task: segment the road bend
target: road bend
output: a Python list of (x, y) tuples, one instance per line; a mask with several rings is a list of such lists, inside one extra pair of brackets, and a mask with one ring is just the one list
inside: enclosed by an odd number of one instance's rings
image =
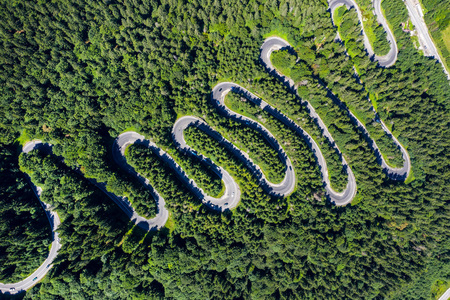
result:
[[(194, 180), (190, 179), (187, 175), (171, 156), (145, 137), (135, 132), (126, 132), (120, 135), (116, 140), (113, 152), (116, 162), (131, 173), (135, 175), (148, 186), (149, 184), (148, 180), (143, 177), (134, 170), (126, 161), (124, 153), (127, 146), (133, 144), (139, 144), (147, 147), (173, 170), (177, 176), (191, 191), (197, 197), (206, 205), (212, 209), (222, 211), (236, 207), (240, 199), (240, 191), (239, 187), (229, 173), (221, 167), (217, 167), (214, 163), (202, 155), (197, 153), (189, 148), (184, 141), (183, 132), (188, 126), (193, 125), (200, 126), (201, 122), (198, 118), (192, 117), (181, 117), (175, 124), (173, 128), (173, 134), (175, 142), (179, 144), (181, 148), (189, 151), (198, 157), (204, 163), (211, 166), (213, 171), (223, 180), (225, 187), (225, 191), (223, 196), (219, 198), (215, 198), (207, 195), (202, 189), (198, 187)], [(163, 207), (164, 203), (161, 196), (157, 207)]]
[[(20, 282), (14, 283), (0, 284), (0, 291), (3, 293), (16, 294), (29, 289), (42, 280), (50, 269), (59, 249), (61, 248), (60, 239), (56, 230), (60, 224), (60, 220), (58, 214), (52, 210), (50, 205), (43, 202), (39, 199), (43, 188), (34, 185), (29, 177), (28, 178), (34, 192), (38, 198), (45, 211), (50, 223), (53, 239), (49, 254), (47, 258), (41, 266), (29, 276)], [(159, 200), (158, 211), (157, 215), (151, 219), (147, 219), (138, 215), (132, 207), (126, 197), (119, 197), (110, 192), (108, 192), (104, 183), (99, 183), (94, 179), (86, 178), (100, 189), (118, 205), (125, 213), (129, 217), (131, 222), (136, 225), (145, 230), (159, 229), (164, 226), (168, 218), (168, 212), (164, 207), (164, 201), (155, 191), (151, 190), (154, 194), (155, 198)], [(21, 152), (28, 153), (35, 149), (40, 149), (47, 153), (51, 153), (51, 145), (38, 140), (26, 143)], [(78, 170), (76, 170), (77, 173), (84, 175)]]
[[(383, 121), (376, 116), (386, 134), (393, 140), (402, 153), (403, 161), (403, 166), (400, 168), (395, 168), (388, 165), (383, 157), (379, 148), (374, 140), (370, 137), (369, 133), (365, 127), (340, 99), (335, 95), (325, 86), (323, 87), (327, 89), (329, 95), (337, 105), (347, 113), (352, 121), (362, 132), (376, 156), (378, 162), (389, 177), (395, 180), (406, 180), (410, 173), (411, 167), (410, 157), (408, 153), (395, 136), (392, 134)], [(268, 71), (276, 76), (292, 89), (297, 95), (295, 85), (293, 80), (276, 71), (270, 60), (270, 56), (273, 51), (284, 49), (293, 50), (292, 46), (286, 41), (278, 37), (274, 37), (266, 39), (261, 48), (261, 60), (268, 70)], [(323, 130), (324, 134), (332, 144), (336, 145), (334, 141), (325, 125), (308, 101), (302, 100), (302, 101), (306, 106), (312, 118), (317, 121), (318, 126)], [(344, 159), (343, 163), (350, 171), (350, 169)], [(374, 111), (376, 110), (372, 107)]]
[(394, 65), (397, 59), (398, 50), (396, 41), (394, 36), (382, 12), (381, 5), (382, 0), (373, 0), (373, 5), (375, 13), (377, 17), (377, 21), (382, 25), (387, 34), (387, 39), (390, 44), (390, 48), (389, 52), (385, 55), (381, 56), (375, 54), (371, 44), (366, 33), (364, 29), (363, 18), (361, 11), (358, 6), (354, 0), (329, 0), (328, 2), (330, 11), (332, 16), (332, 20), (334, 24), (333, 18), (335, 10), (341, 6), (346, 6), (348, 10), (353, 7), (356, 11), (358, 16), (359, 21), (362, 27), (362, 31), (364, 44), (366, 50), (370, 57), (374, 57), (374, 59), (378, 62), (380, 66), (387, 67)]

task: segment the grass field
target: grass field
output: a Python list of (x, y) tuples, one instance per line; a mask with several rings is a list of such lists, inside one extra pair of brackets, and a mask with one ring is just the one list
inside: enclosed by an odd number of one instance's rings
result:
[(440, 279), (433, 283), (431, 290), (432, 295), (434, 298), (435, 299), (439, 299), (441, 295), (443, 295), (448, 288), (450, 288), (450, 281)]
[(447, 26), (447, 28), (441, 32), (442, 36), (442, 39), (445, 46), (450, 53), (450, 26)]

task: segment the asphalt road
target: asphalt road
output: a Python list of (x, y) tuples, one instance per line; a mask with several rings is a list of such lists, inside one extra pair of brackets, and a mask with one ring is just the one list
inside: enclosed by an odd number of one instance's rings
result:
[[(58, 214), (52, 210), (50, 206), (40, 200), (42, 189), (34, 185), (28, 177), (34, 192), (38, 198), (49, 220), (53, 239), (48, 257), (46, 259), (41, 266), (25, 279), (16, 283), (0, 283), (0, 291), (3, 293), (7, 293), (14, 294), (30, 288), (43, 279), (52, 266), (52, 261), (56, 258), (58, 250), (61, 248), (60, 240), (56, 231), (57, 228), (60, 224), (60, 220)], [(41, 141), (33, 141), (25, 144), (22, 150), (25, 153), (30, 152), (42, 143)]]
[[(207, 195), (203, 190), (198, 187), (195, 181), (191, 180), (178, 164), (174, 161), (172, 157), (152, 142), (148, 140), (143, 136), (135, 132), (125, 132), (116, 139), (116, 143), (119, 147), (114, 147), (114, 156), (116, 161), (124, 168), (138, 176), (146, 185), (150, 187), (148, 180), (136, 173), (132, 167), (127, 164), (124, 155), (125, 148), (129, 145), (136, 143), (144, 145), (152, 150), (160, 159), (168, 164), (175, 172), (181, 181), (206, 205), (213, 209), (221, 211), (236, 207), (240, 199), (240, 189), (234, 180), (228, 172), (222, 168), (216, 166), (209, 160), (199, 154), (197, 156), (206, 164), (213, 166), (212, 170), (216, 172), (223, 181), (225, 186), (225, 191), (223, 196), (219, 198), (215, 198)], [(189, 146), (185, 143), (183, 133), (186, 128), (191, 125), (198, 126), (205, 123), (199, 119), (194, 117), (189, 116), (178, 119), (173, 128), (173, 136), (176, 143), (178, 143), (180, 148), (186, 151), (192, 152)], [(164, 200), (158, 194), (157, 199), (159, 212), (168, 213), (164, 206), (165, 204)], [(159, 218), (159, 227), (163, 227), (168, 218)], [(120, 157), (117, 156), (118, 152), (119, 149)]]
[(119, 166), (138, 178), (151, 193), (154, 199), (149, 199), (149, 201), (156, 201), (157, 205), (157, 213), (155, 217), (151, 219), (147, 219), (138, 215), (132, 207), (130, 202), (124, 199), (119, 206), (123, 209), (129, 218), (131, 213), (131, 219), (142, 228), (147, 230), (158, 229), (164, 226), (169, 217), (169, 213), (165, 206), (165, 201), (159, 194), (150, 184), (148, 180), (135, 171), (126, 161), (125, 155), (124, 153), (127, 146), (136, 143), (145, 143), (145, 137), (135, 132), (125, 132), (117, 137), (112, 147), (113, 158)]
[(393, 34), (389, 27), (387, 22), (382, 12), (381, 8), (381, 4), (382, 0), (373, 0), (373, 4), (377, 18), (377, 20), (383, 27), (387, 34), (387, 39), (389, 42), (391, 47), (389, 52), (383, 56), (375, 55), (374, 51), (364, 30), (363, 18), (360, 10), (357, 4), (352, 0), (329, 0), (329, 8), (332, 15), (334, 14), (335, 9), (341, 6), (346, 6), (349, 10), (352, 6), (356, 9), (362, 28), (363, 39), (366, 50), (370, 57), (374, 56), (375, 60), (378, 61), (379, 65), (385, 67), (390, 67), (396, 62), (397, 58), (398, 50), (396, 42)]
[[(52, 266), (51, 264), (56, 257), (58, 251), (61, 247), (59, 240), (58, 234), (56, 230), (60, 223), (60, 219), (56, 212), (52, 211), (50, 205), (40, 201), (48, 217), (53, 234), (53, 240), (49, 255), (42, 265), (38, 269), (25, 279), (19, 282), (6, 284), (0, 283), (0, 292), (14, 294), (29, 289), (39, 282), (47, 273)], [(159, 229), (164, 226), (168, 218), (168, 212), (164, 206), (164, 200), (150, 186), (145, 178), (139, 177), (143, 182), (151, 191), (158, 203), (158, 213), (153, 219), (147, 219), (138, 215), (132, 207), (130, 202), (124, 197), (119, 197), (107, 191), (105, 183), (99, 183), (94, 179), (86, 178), (100, 189), (116, 203), (125, 213), (129, 217), (131, 222), (145, 230)], [(45, 144), (38, 140), (25, 143), (22, 152), (27, 153), (34, 149), (47, 146), (46, 151), (51, 151), (51, 145)], [(117, 138), (116, 143), (123, 146), (119, 152), (119, 156), (123, 155), (123, 151), (126, 145), (122, 144), (131, 136), (127, 133), (123, 135), (124, 139)], [(36, 186), (29, 180), (34, 191), (39, 200), (42, 189)], [(117, 153), (114, 149), (120, 149), (116, 147), (113, 147), (113, 155), (115, 155), (115, 159), (120, 161), (117, 157)], [(82, 174), (78, 169), (78, 173)]]
[(448, 70), (446, 70), (445, 66), (433, 41), (430, 35), (427, 27), (423, 17), (422, 16), (423, 14), (421, 6), (418, 1), (410, 0), (402, 0), (405, 2), (410, 18), (418, 33), (419, 40), (424, 47), (424, 54), (427, 56), (432, 56), (436, 59), (441, 63), (443, 68), (449, 79), (450, 79), (450, 74)]
[[(198, 153), (189, 146), (187, 144), (184, 138), (184, 130), (190, 126), (196, 126), (206, 132), (221, 143), (227, 142), (222, 136), (213, 130), (202, 120), (196, 117), (190, 116), (185, 116), (178, 119), (175, 123), (172, 130), (172, 137), (180, 150), (189, 153), (198, 157), (203, 162), (214, 167), (211, 169), (221, 178), (225, 186), (225, 191), (223, 196), (219, 198), (215, 198), (208, 195), (196, 185), (195, 181), (191, 180), (184, 174), (182, 174), (181, 178), (195, 193), (202, 201), (204, 203), (214, 209), (221, 211), (234, 208), (237, 206), (240, 200), (240, 191), (239, 187), (235, 181), (227, 171), (221, 167), (216, 166), (213, 162), (202, 155)], [(179, 166), (177, 169), (182, 170)]]
[[(223, 197), (217, 198), (209, 196), (192, 181), (177, 163), (165, 152), (143, 136), (135, 132), (125, 132), (117, 137), (112, 148), (114, 160), (124, 169), (134, 175), (149, 189), (157, 203), (157, 215), (151, 219), (147, 219), (137, 214), (128, 200), (124, 197), (119, 197), (107, 191), (105, 183), (98, 183), (95, 179), (88, 179), (106, 194), (121, 208), (134, 224), (146, 230), (158, 229), (164, 226), (170, 214), (165, 207), (165, 200), (153, 189), (148, 180), (135, 171), (126, 161), (124, 153), (127, 146), (135, 143), (144, 145), (152, 149), (159, 158), (170, 165), (179, 177), (192, 191), (198, 197), (210, 208), (221, 211), (234, 208), (239, 204), (241, 194), (239, 187), (229, 173), (221, 167), (215, 166), (213, 162), (200, 154), (196, 154), (185, 142), (183, 133), (188, 126), (197, 126), (224, 144), (239, 155), (252, 168), (260, 171), (258, 167), (253, 164), (246, 154), (235, 147), (207, 125), (204, 121), (192, 116), (181, 117), (174, 125), (173, 130), (173, 137), (175, 142), (182, 151), (186, 151), (198, 157), (206, 164), (213, 166), (212, 170), (220, 176), (225, 186), (225, 191)], [(19, 282), (7, 284), (0, 283), (0, 292), (14, 294), (30, 288), (40, 281), (47, 273), (61, 246), (56, 230), (60, 222), (58, 215), (45, 203), (41, 202), (50, 222), (53, 235), (52, 246), (48, 257), (38, 269), (25, 279)], [(275, 193), (285, 195), (292, 192), (295, 186), (295, 176), (291, 162), (287, 159), (287, 175), (281, 184), (272, 184)], [(40, 146), (48, 146), (50, 152), (52, 147), (39, 141), (33, 141), (26, 144), (23, 148), (23, 152), (27, 153)], [(29, 180), (39, 199), (42, 189), (34, 184)], [(264, 128), (267, 135), (273, 136)]]

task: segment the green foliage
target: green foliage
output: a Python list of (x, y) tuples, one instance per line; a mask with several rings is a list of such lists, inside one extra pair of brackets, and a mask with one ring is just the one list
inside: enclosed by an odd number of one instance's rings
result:
[[(394, 141), (383, 129), (381, 125), (377, 120), (376, 113), (372, 108), (376, 106), (376, 102), (370, 98), (370, 91), (366, 89), (364, 83), (360, 82), (359, 78), (354, 76), (355, 70), (360, 70), (359, 60), (349, 60), (347, 56), (343, 55), (342, 50), (336, 45), (333, 50), (336, 55), (331, 58), (322, 58), (321, 64), (327, 64), (334, 66), (341, 65), (340, 71), (336, 71), (330, 76), (319, 78), (327, 83), (329, 88), (341, 99), (349, 109), (365, 126), (369, 133), (371, 138), (377, 143), (386, 162), (393, 167), (403, 167), (403, 158), (400, 150), (398, 146)], [(340, 22), (337, 24), (340, 34), (343, 39), (347, 49), (353, 49), (349, 53), (350, 57), (355, 58), (365, 55), (365, 51), (361, 42), (362, 38), (359, 32), (360, 30), (356, 12), (354, 9), (350, 10), (344, 10), (340, 9), (338, 14)]]
[[(408, 34), (401, 31), (398, 21), (404, 18), (404, 6), (401, 0), (383, 1), (387, 16), (394, 29), (400, 51), (396, 65), (388, 69), (378, 68), (366, 55), (354, 17), (343, 22), (339, 29), (346, 46), (334, 42), (336, 31), (331, 22), (326, 1), (256, 1), (252, 2), (194, 1), (96, 1), (74, 0), (48, 1), (4, 1), (0, 2), (0, 132), (2, 141), (13, 142), (24, 130), (32, 137), (41, 137), (52, 142), (55, 154), (64, 156), (64, 165), (54, 157), (32, 153), (21, 157), (21, 164), (44, 189), (42, 199), (54, 205), (63, 222), (59, 230), (63, 246), (52, 269), (43, 281), (26, 294), (31, 299), (77, 298), (82, 299), (293, 299), (356, 299), (391, 298), (399, 290), (398, 300), (411, 298), (403, 288), (413, 285), (424, 272), (432, 269), (434, 257), (441, 255), (436, 265), (445, 267), (449, 239), (448, 208), (450, 87), (439, 65), (417, 53)], [(248, 89), (294, 120), (317, 140), (326, 154), (327, 142), (296, 96), (261, 66), (259, 60), (262, 37), (276, 31), (283, 32), (302, 60), (291, 71), (297, 82), (307, 79), (299, 88), (300, 94), (317, 108), (355, 174), (358, 186), (358, 204), (346, 207), (337, 207), (325, 201), (318, 167), (311, 152), (303, 140), (263, 113), (246, 106), (241, 110), (260, 115), (268, 121), (263, 122), (286, 150), (296, 169), (297, 189), (287, 198), (270, 198), (238, 159), (202, 131), (192, 127), (190, 145), (228, 170), (240, 186), (242, 197), (239, 206), (231, 212), (216, 213), (198, 202), (149, 149), (132, 146), (129, 158), (163, 196), (175, 227), (146, 234), (131, 226), (123, 213), (109, 198), (69, 168), (77, 167), (87, 176), (108, 183), (108, 188), (116, 194), (129, 196), (139, 214), (152, 216), (155, 203), (144, 187), (115, 165), (111, 156), (112, 139), (127, 128), (136, 128), (170, 153), (177, 151), (172, 143), (171, 130), (177, 116), (191, 114), (202, 117), (215, 127), (222, 122), (211, 100), (211, 87), (220, 80), (229, 79)], [(407, 148), (412, 160), (415, 180), (407, 184), (386, 180), (370, 148), (346, 115), (317, 84), (322, 81), (367, 124), (373, 119), (367, 114), (367, 94), (376, 99), (378, 112)], [(418, 285), (417, 299), (436, 281)], [(47, 233), (29, 239), (29, 246), (46, 240)], [(1, 187), (21, 191), (14, 183), (0, 181)], [(7, 253), (12, 259), (22, 253), (20, 245), (13, 245), (19, 253)], [(353, 65), (357, 68), (361, 82), (353, 79)], [(26, 257), (30, 267), (39, 256)], [(339, 162), (331, 151), (327, 162), (334, 161)], [(22, 263), (19, 272), (28, 272)], [(180, 154), (176, 162), (186, 160)], [(48, 230), (47, 223), (38, 230)]]
[(285, 72), (289, 70), (294, 66), (296, 61), (296, 57), (294, 55), (290, 54), (288, 50), (281, 50), (273, 53), (270, 58), (272, 63), (277, 66), (281, 70), (279, 71)]
[(21, 281), (28, 276), (43, 263), (48, 254), (51, 236), (51, 229), (44, 211), (38, 200), (31, 189), (29, 184), (19, 169), (17, 159), (17, 154), (12, 146), (8, 145), (0, 144), (0, 197), (2, 200), (0, 208), (0, 281), (4, 283)]
[[(362, 12), (364, 29), (368, 37), (369, 41), (373, 48), (375, 54), (382, 56), (387, 54), (390, 49), (390, 45), (387, 39), (387, 34), (383, 26), (377, 22), (377, 17), (373, 12), (373, 2), (370, 0), (355, 0)], [(382, 2), (388, 2), (387, 0)]]
[[(307, 152), (307, 146), (301, 137), (266, 111), (262, 110), (250, 101), (238, 96), (233, 93), (229, 93), (226, 98), (226, 104), (233, 110), (254, 120), (263, 124), (279, 141), (283, 141), (282, 146), (291, 158), (298, 176), (297, 181), (302, 183), (304, 175), (313, 172), (311, 165), (315, 164), (313, 156), (305, 154), (306, 157), (301, 157), (297, 154), (300, 149), (301, 153)], [(325, 149), (324, 154), (327, 160), (332, 187), (339, 191), (344, 189), (347, 183), (347, 176), (343, 171), (342, 165), (336, 158), (334, 152), (323, 137), (321, 141)], [(320, 178), (321, 174), (316, 174), (317, 178)]]
[[(169, 166), (158, 158), (150, 149), (140, 145), (130, 145), (127, 160), (131, 166), (132, 166), (146, 178), (147, 178), (152, 186), (158, 191), (160, 191), (162, 197), (166, 199), (176, 199), (182, 197), (186, 198), (186, 200), (190, 199), (194, 203), (199, 204), (197, 202), (186, 188), (179, 181), (174, 172)], [(194, 205), (190, 207), (193, 209)]]
[(378, 26), (373, 26), (373, 30), (374, 36), (373, 44), (374, 52), (378, 55), (382, 56), (388, 54), (389, 51), (391, 46), (387, 39), (387, 34), (384, 28), (381, 24), (378, 24)]
[[(227, 139), (243, 151), (248, 154), (254, 163), (260, 167), (263, 173), (269, 181), (276, 184), (282, 182), (285, 176), (285, 164), (281, 160), (278, 153), (272, 146), (268, 140), (264, 137), (262, 133), (250, 128), (245, 124), (232, 121), (228, 118), (223, 117), (216, 115), (212, 124), (214, 124), (214, 128), (219, 132)], [(226, 99), (230, 98), (237, 99), (241, 98), (236, 94), (232, 92), (227, 94)]]
[(219, 176), (212, 170), (210, 166), (200, 163), (199, 159), (194, 157), (190, 155), (176, 151), (171, 151), (170, 155), (176, 160), (186, 173), (188, 177), (194, 180), (200, 188), (202, 188), (207, 195), (214, 197), (221, 197), (225, 188), (223, 182)]
[[(103, 193), (94, 186), (66, 167), (55, 156), (44, 154), (35, 150), (28, 154), (19, 156), (20, 167), (29, 171), (33, 182), (39, 186), (43, 187), (42, 200), (52, 205), (60, 216), (62, 222), (58, 229), (62, 247), (59, 251), (53, 267), (47, 276), (27, 294), (25, 298), (46, 298), (45, 293), (52, 295), (56, 294), (64, 298), (69, 298), (75, 293), (85, 298), (107, 298), (114, 299), (132, 297), (136, 297), (141, 293), (143, 285), (147, 286), (146, 294), (154, 298), (161, 294), (161, 286), (153, 281), (152, 276), (143, 276), (142, 271), (132, 269), (142, 264), (142, 255), (138, 254), (147, 243), (140, 243), (144, 234), (139, 228), (135, 227), (127, 234), (131, 227), (127, 218), (121, 210)], [(127, 262), (125, 253), (131, 253), (133, 248), (135, 257), (141, 257), (139, 261)], [(129, 269), (126, 273), (119, 272), (116, 268)], [(94, 278), (107, 278), (107, 281), (98, 281)], [(131, 289), (125, 293), (124, 288)], [(120, 284), (121, 290), (115, 287)]]
[(448, 251), (433, 258), (427, 267), (427, 270), (419, 276), (418, 276), (409, 284), (398, 291), (395, 291), (391, 297), (393, 300), (408, 299), (438, 299), (450, 286), (450, 274), (449, 270), (450, 266)]

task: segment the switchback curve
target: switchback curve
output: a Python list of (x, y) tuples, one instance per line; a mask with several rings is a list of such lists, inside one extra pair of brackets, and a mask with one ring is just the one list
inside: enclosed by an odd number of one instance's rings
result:
[[(51, 264), (57, 256), (57, 252), (61, 248), (60, 239), (56, 230), (60, 223), (59, 215), (52, 210), (50, 206), (39, 199), (43, 188), (34, 185), (30, 178), (28, 178), (34, 192), (42, 205), (50, 222), (52, 231), (53, 239), (49, 255), (42, 265), (28, 277), (21, 281), (16, 283), (10, 283), (6, 284), (0, 283), (0, 291), (6, 293), (15, 294), (32, 287), (45, 277), (45, 276), (52, 266)], [(159, 211), (156, 217), (151, 219), (147, 219), (137, 214), (126, 197), (119, 197), (112, 193), (107, 191), (106, 184), (97, 182), (96, 179), (86, 178), (100, 189), (118, 205), (130, 219), (132, 223), (145, 230), (158, 229), (164, 226), (168, 218), (168, 211), (163, 209)], [(47, 153), (51, 153), (51, 145), (38, 140), (25, 143), (22, 150), (23, 153), (28, 153), (33, 150), (40, 148)], [(148, 184), (144, 182), (151, 192), (155, 193)], [(78, 170), (76, 170), (77, 173), (84, 175)], [(155, 196), (158, 200), (159, 195)]]
[[(282, 182), (278, 184), (274, 184), (267, 180), (260, 167), (253, 163), (248, 154), (240, 150), (229, 141), (222, 137), (221, 134), (212, 129), (207, 123), (197, 117), (187, 116), (178, 119), (173, 128), (173, 137), (175, 142), (182, 151), (193, 151), (186, 143), (184, 139), (183, 133), (186, 128), (190, 126), (196, 126), (218, 141), (229, 150), (247, 166), (258, 180), (262, 188), (268, 193), (275, 196), (286, 196), (293, 192), (295, 188), (295, 172), (291, 162), (282, 148), (267, 129), (252, 120), (238, 114), (228, 109), (229, 116), (239, 121), (246, 122), (246, 125), (262, 133), (272, 146), (277, 150), (282, 161), (285, 165), (285, 170), (286, 174)], [(216, 98), (216, 93), (220, 88), (221, 84), (214, 86), (212, 95), (213, 99), (223, 103), (223, 98)], [(229, 199), (229, 201), (235, 201), (239, 199)]]
[[(175, 172), (181, 181), (188, 186), (193, 193), (205, 204), (213, 209), (221, 211), (234, 208), (239, 203), (240, 195), (239, 187), (229, 173), (221, 167), (211, 169), (216, 172), (218, 170), (217, 174), (224, 181), (225, 187), (225, 192), (223, 196), (219, 198), (215, 198), (207, 195), (202, 189), (198, 187), (195, 181), (191, 180), (178, 164), (174, 160), (170, 155), (161, 149), (155, 144), (136, 132), (125, 132), (116, 139), (113, 153), (115, 161), (123, 168), (135, 175), (149, 187), (149, 181), (137, 173), (131, 166), (126, 163), (124, 152), (127, 146), (135, 143), (143, 145), (151, 149), (159, 158), (170, 166)], [(187, 147), (186, 151), (191, 149), (184, 143), (183, 132), (188, 126), (193, 125), (199, 126), (201, 121), (197, 118), (193, 117), (182, 117), (173, 125), (173, 134), (175, 141), (181, 145), (181, 149)], [(158, 216), (161, 212), (168, 213), (167, 209), (164, 207), (165, 203), (161, 196), (157, 193), (158, 211)], [(214, 164), (201, 155), (197, 156), (205, 163), (215, 166)], [(163, 227), (167, 219), (162, 219), (159, 227)]]
[(373, 0), (373, 4), (377, 18), (377, 20), (383, 27), (387, 34), (387, 39), (390, 44), (390, 48), (389, 52), (385, 55), (381, 56), (375, 54), (373, 49), (370, 43), (367, 35), (364, 30), (363, 17), (361, 11), (358, 6), (354, 0), (329, 0), (328, 2), (330, 11), (333, 19), (334, 13), (337, 8), (341, 6), (346, 6), (348, 10), (353, 7), (356, 11), (361, 25), (364, 43), (366, 50), (370, 57), (374, 56), (375, 60), (381, 65), (379, 66), (388, 67), (394, 65), (397, 59), (398, 51), (397, 44), (393, 34), (382, 12), (381, 8), (381, 4), (382, 0)]
[[(372, 142), (371, 147), (376, 152), (378, 161), (389, 177), (393, 179), (406, 179), (409, 175), (411, 168), (411, 164), (409, 154), (394, 135), (390, 131), (382, 120), (377, 117), (383, 130), (392, 138), (399, 148), (402, 153), (404, 164), (402, 168), (393, 168), (388, 165), (381, 154), (381, 152), (375, 142), (369, 138)], [(387, 34), (387, 38), (391, 47), (387, 55), (381, 56), (375, 55), (375, 59), (379, 62), (380, 66), (387, 67), (394, 65), (397, 59), (398, 51), (397, 43), (391, 30), (382, 12), (381, 5), (382, 0), (373, 0), (373, 4), (377, 18), (377, 20), (384, 28)], [(364, 39), (364, 45), (369, 56), (373, 56), (374, 52), (372, 47), (364, 30), (364, 26), (361, 12), (358, 6), (354, 0), (329, 0), (329, 7), (332, 17), (333, 24), (333, 16), (336, 9), (341, 6), (346, 6), (348, 10), (353, 7), (356, 11), (360, 22)], [(359, 128), (361, 128), (366, 137), (369, 135), (367, 130), (361, 122), (357, 119), (355, 115), (348, 110), (348, 112), (353, 122), (356, 123)], [(333, 95), (338, 101), (342, 103), (337, 97)], [(374, 111), (376, 110), (372, 107)]]
[[(261, 175), (262, 184), (265, 185), (269, 192), (275, 195), (281, 196), (285, 196), (293, 192), (295, 188), (295, 171), (291, 162), (284, 150), (270, 131), (261, 124), (228, 108), (225, 103), (225, 97), (229, 92), (233, 90), (241, 93), (245, 93), (248, 99), (262, 109), (266, 107), (267, 103), (257, 97), (242, 87), (234, 83), (228, 82), (223, 82), (216, 85), (212, 90), (212, 99), (216, 104), (219, 110), (227, 117), (235, 120), (246, 125), (263, 134), (272, 147), (277, 151), (281, 161), (285, 164), (285, 176), (281, 182), (277, 184), (272, 183)], [(262, 172), (257, 165), (256, 167), (262, 175)]]

